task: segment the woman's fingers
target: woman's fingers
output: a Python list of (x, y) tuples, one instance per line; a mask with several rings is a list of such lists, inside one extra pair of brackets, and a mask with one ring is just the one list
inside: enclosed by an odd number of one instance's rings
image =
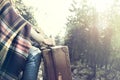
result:
[(49, 39), (44, 39), (44, 42), (43, 43), (47, 45), (55, 45), (55, 41), (51, 38), (47, 38)]

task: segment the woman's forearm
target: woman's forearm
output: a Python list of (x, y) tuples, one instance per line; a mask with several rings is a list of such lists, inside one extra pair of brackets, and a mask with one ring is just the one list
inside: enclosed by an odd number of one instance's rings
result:
[(34, 40), (35, 38), (35, 41), (40, 42), (38, 43), (44, 42), (44, 36), (41, 34), (36, 32), (35, 29), (31, 28), (31, 36)]

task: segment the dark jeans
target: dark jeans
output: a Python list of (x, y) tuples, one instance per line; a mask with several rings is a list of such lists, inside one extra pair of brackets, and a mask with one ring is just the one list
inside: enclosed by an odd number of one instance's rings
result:
[(41, 52), (38, 48), (32, 47), (29, 52), (29, 54), (28, 58), (26, 62), (25, 68), (23, 72), (22, 80), (37, 80), (38, 73), (41, 60)]

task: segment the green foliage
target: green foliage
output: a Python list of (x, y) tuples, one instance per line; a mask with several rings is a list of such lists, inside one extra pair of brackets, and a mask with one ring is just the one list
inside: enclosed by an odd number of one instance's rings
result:
[[(112, 7), (110, 13), (111, 11), (110, 16), (111, 14), (110, 21), (110, 25), (112, 25), (112, 28), (114, 32), (114, 36), (112, 38), (112, 43), (111, 41), (112, 45), (112, 50), (113, 48), (112, 53), (114, 53), (114, 56), (113, 54), (114, 58), (119, 57), (120, 59), (120, 52), (119, 54), (120, 50), (120, 3), (119, 5), (117, 1), (115, 1)], [(113, 16), (113, 14), (114, 14), (114, 15)]]
[[(79, 63), (77, 66), (80, 65), (82, 65), (77, 68), (77, 74), (74, 75), (80, 76), (79, 77), (80, 80), (83, 76), (84, 79), (81, 80), (85, 80), (119, 80), (120, 79), (119, 75), (120, 76), (120, 53), (120, 5), (117, 1), (119, 0), (115, 0), (112, 7), (108, 9), (105, 13), (98, 13), (95, 9), (95, 8), (88, 4), (87, 3), (88, 0), (82, 0), (80, 1), (82, 2), (78, 3), (74, 0), (71, 6), (73, 7), (69, 9), (72, 14), (72, 15), (68, 17), (67, 30), (66, 35), (65, 44), (68, 45), (70, 53), (70, 59), (72, 64), (76, 66), (76, 65), (75, 63)], [(104, 29), (100, 27), (104, 25)], [(73, 72), (74, 73), (74, 69)]]
[[(76, 15), (72, 16), (71, 15), (68, 19), (67, 28), (67, 36), (66, 43), (69, 47), (71, 51), (69, 52), (71, 52), (70, 55), (71, 57), (76, 58), (71, 61), (77, 60), (81, 57), (80, 56), (79, 54), (83, 55), (86, 50), (86, 47), (87, 43), (86, 38), (89, 38), (87, 37), (89, 32), (90, 32), (90, 26), (89, 26), (91, 22), (92, 21), (93, 21), (91, 17), (93, 14), (87, 14), (91, 12), (92, 12), (88, 5), (84, 3), (81, 4), (80, 8), (77, 8), (76, 6), (78, 4), (74, 1), (73, 5), (72, 3), (72, 8), (74, 8), (69, 10)], [(77, 42), (77, 46), (76, 44)]]
[[(109, 55), (109, 48), (111, 47), (108, 47), (110, 43), (111, 37), (106, 37), (110, 34), (103, 35), (104, 37), (103, 39), (101, 36), (102, 32), (99, 32), (98, 27), (97, 29), (98, 16), (96, 10), (91, 6), (87, 4), (87, 0), (86, 1), (82, 0), (79, 7), (75, 5), (77, 5), (80, 4), (75, 2), (75, 0), (72, 5), (72, 9), (70, 9), (71, 13), (73, 13), (75, 14), (69, 17), (68, 18), (67, 29), (67, 33), (66, 37), (65, 44), (68, 45), (70, 52), (70, 56), (71, 62), (77, 61), (80, 60), (82, 62), (84, 62), (90, 66), (96, 66), (94, 65), (101, 66), (102, 66), (108, 63), (109, 57), (108, 59)], [(104, 41), (109, 40), (106, 42)]]

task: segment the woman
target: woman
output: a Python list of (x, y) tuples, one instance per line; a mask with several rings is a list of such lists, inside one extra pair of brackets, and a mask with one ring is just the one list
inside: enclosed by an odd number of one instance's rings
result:
[[(41, 33), (37, 33), (36, 30), (33, 29), (31, 24), (21, 17), (14, 9), (12, 5), (12, 1), (10, 0), (0, 0), (0, 80), (18, 80), (18, 77), (23, 70), (23, 73), (22, 80), (37, 80), (37, 76), (40, 63), (41, 55), (41, 51), (37, 48), (33, 47), (30, 43), (29, 38), (30, 36), (39, 43), (43, 43), (47, 45), (54, 45), (54, 41), (50, 38), (46, 38), (44, 35), (43, 31), (38, 31)], [(7, 46), (8, 49), (6, 49), (6, 46)], [(2, 49), (4, 49), (5, 47), (5, 50)], [(6, 51), (6, 55), (5, 53)]]

